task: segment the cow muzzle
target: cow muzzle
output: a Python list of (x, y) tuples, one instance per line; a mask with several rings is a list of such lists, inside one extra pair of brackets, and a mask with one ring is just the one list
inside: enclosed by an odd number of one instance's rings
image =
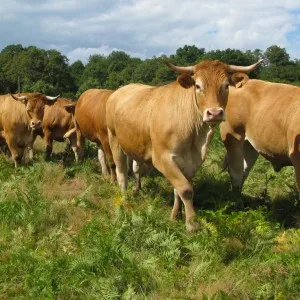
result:
[(30, 125), (31, 129), (36, 130), (36, 129), (40, 129), (42, 124), (43, 123), (39, 120), (33, 121), (33, 119), (30, 123)]
[(225, 113), (223, 108), (208, 108), (207, 110), (206, 108), (203, 114), (203, 122), (206, 123), (219, 123), (225, 120)]

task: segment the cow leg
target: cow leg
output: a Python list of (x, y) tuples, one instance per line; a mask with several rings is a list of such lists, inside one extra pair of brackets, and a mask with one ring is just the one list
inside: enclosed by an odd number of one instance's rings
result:
[(296, 181), (298, 192), (298, 202), (300, 199), (300, 159), (299, 154), (297, 158), (295, 157), (291, 158), (294, 168), (295, 171)]
[(175, 188), (174, 191), (174, 203), (170, 218), (170, 220), (175, 220), (177, 218), (182, 218), (182, 203), (178, 193), (177, 192)]
[(21, 163), (25, 148), (24, 147), (20, 147), (13, 142), (12, 140), (8, 139), (7, 142), (8, 147), (10, 151), (12, 158), (14, 162), (15, 167), (17, 168)]
[[(172, 184), (176, 190), (176, 194), (178, 194), (183, 203), (185, 208), (186, 222), (186, 226), (188, 231), (196, 231), (198, 228), (197, 224), (193, 220), (196, 214), (193, 205), (193, 187), (182, 173), (180, 169), (174, 161), (170, 153), (163, 153), (159, 155), (153, 155), (153, 164)], [(171, 216), (171, 220), (172, 219), (176, 218), (179, 210), (178, 205), (179, 200), (176, 196)]]
[(128, 174), (127, 157), (120, 147), (120, 146), (117, 140), (116, 136), (113, 135), (110, 130), (108, 130), (109, 142), (113, 157), (116, 167), (116, 173), (118, 182), (121, 188), (121, 190), (123, 194), (124, 195), (126, 191), (128, 182)]
[(76, 135), (74, 132), (69, 138), (69, 142), (72, 149), (74, 153), (76, 163), (77, 161), (78, 163), (78, 159), (77, 144), (77, 140)]
[[(243, 180), (242, 185), (247, 178), (249, 174), (259, 155), (259, 154), (254, 148), (248, 141), (245, 141), (244, 144), (243, 148), (244, 156), (244, 169)], [(242, 186), (241, 187), (242, 189)]]
[(102, 137), (101, 142), (102, 140), (102, 145), (104, 153), (105, 153), (105, 157), (108, 163), (110, 171), (111, 179), (112, 182), (116, 181), (116, 167), (112, 152), (109, 144), (108, 137)]
[(241, 197), (241, 191), (244, 178), (244, 160), (243, 141), (239, 141), (233, 138), (228, 145), (225, 140), (224, 144), (227, 150), (225, 159), (229, 174), (231, 179), (232, 191), (232, 196), (235, 201), (237, 201), (238, 206), (242, 208), (244, 207)]
[(46, 149), (45, 158), (46, 160), (50, 160), (52, 154), (53, 148), (53, 138), (51, 134), (52, 133), (50, 133), (46, 131), (45, 132), (44, 140), (46, 144)]
[(102, 171), (102, 175), (105, 177), (109, 177), (109, 173), (106, 163), (105, 154), (101, 145), (98, 145), (98, 159), (101, 166)]
[(293, 149), (289, 156), (294, 167), (296, 179), (296, 182), (299, 195), (298, 196), (298, 202), (300, 199), (300, 151), (299, 153), (300, 136), (298, 135), (296, 135), (292, 147)]
[(134, 174), (135, 180), (135, 185), (133, 189), (133, 192), (136, 193), (141, 189), (141, 175), (142, 177), (141, 170), (141, 163), (134, 160), (132, 160), (132, 169)]
[(33, 153), (33, 146), (35, 141), (38, 134), (38, 133), (35, 132), (37, 131), (33, 131), (31, 136), (32, 140), (30, 142), (27, 147), (28, 151), (28, 157), (29, 161), (32, 161), (33, 159), (34, 154)]

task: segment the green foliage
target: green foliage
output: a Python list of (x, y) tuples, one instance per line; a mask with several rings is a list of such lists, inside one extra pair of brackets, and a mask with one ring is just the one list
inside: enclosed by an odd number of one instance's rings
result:
[(268, 60), (270, 64), (278, 66), (283, 66), (289, 64), (290, 59), (289, 55), (284, 48), (279, 47), (279, 46), (274, 45), (266, 49), (265, 54), (265, 56)]
[[(195, 234), (186, 233), (183, 220), (172, 222), (168, 220), (172, 203), (172, 187), (161, 175), (153, 171), (143, 179), (143, 190), (134, 196), (129, 191), (126, 198), (121, 198), (118, 186), (104, 179), (99, 172), (94, 145), (87, 144), (88, 158), (81, 164), (74, 164), (64, 167), (60, 161), (44, 162), (41, 155), (37, 155), (34, 164), (14, 170), (12, 163), (0, 155), (0, 288), (2, 297), (24, 299), (259, 299), (298, 299), (300, 294), (299, 285), (300, 236), (299, 223), (286, 223), (286, 212), (296, 220), (300, 218), (299, 212), (292, 208), (294, 196), (289, 192), (296, 187), (290, 183), (294, 173), (287, 171), (279, 175), (271, 173), (269, 165), (260, 160), (245, 183), (246, 211), (234, 210), (232, 196), (228, 189), (229, 176), (220, 170), (220, 162), (224, 153), (217, 133), (214, 137), (205, 166), (198, 172), (194, 182), (195, 190), (196, 219), (201, 229)], [(278, 196), (288, 206), (285, 211), (278, 203), (270, 205), (262, 201), (257, 202), (263, 193), (267, 201), (277, 201)], [(259, 181), (262, 173), (269, 174), (267, 181)], [(251, 185), (256, 182), (256, 189)]]
[(52, 91), (56, 94), (62, 94), (72, 91), (74, 88), (74, 81), (69, 71), (66, 57), (56, 50), (43, 50), (33, 46), (31, 46), (24, 48), (20, 45), (12, 45), (3, 49), (0, 55), (0, 61), (2, 64), (7, 86), (3, 88), (3, 92), (18, 92), (18, 81), (20, 84), (21, 92), (33, 91), (35, 88), (42, 88), (47, 91)]
[(133, 57), (122, 51), (113, 51), (107, 56), (97, 54), (90, 56), (88, 63), (85, 65), (79, 60), (69, 65), (66, 57), (56, 50), (44, 50), (33, 46), (25, 47), (21, 45), (9, 45), (2, 50), (0, 54), (0, 93), (17, 92), (20, 84), (21, 91), (38, 91), (50, 94), (57, 94), (74, 99), (79, 97), (81, 93), (90, 88), (97, 88), (116, 89), (124, 85), (134, 82), (156, 85), (166, 84), (176, 79), (177, 75), (165, 65), (164, 60), (169, 60), (177, 65), (193, 65), (205, 59), (218, 59), (228, 64), (241, 65), (249, 65), (264, 57), (265, 64), (250, 74), (251, 78), (257, 78), (270, 81), (299, 84), (300, 78), (299, 60), (291, 61), (289, 55), (286, 50), (275, 45), (270, 47), (264, 52), (259, 49), (242, 51), (237, 49), (213, 50), (207, 51), (194, 45), (185, 45), (177, 49), (175, 53), (168, 57), (164, 55), (143, 60)]

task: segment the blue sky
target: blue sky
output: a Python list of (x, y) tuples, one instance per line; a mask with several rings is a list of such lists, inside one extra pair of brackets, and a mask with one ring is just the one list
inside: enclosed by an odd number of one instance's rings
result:
[(91, 54), (108, 54), (114, 50), (122, 50), (133, 56), (144, 58), (175, 53), (176, 49), (185, 45), (193, 45), (210, 50), (231, 48), (244, 50), (265, 49), (272, 45), (277, 45), (285, 48), (292, 58), (300, 58), (300, 0), (262, 0), (243, 1), (229, 0), (225, 1), (205, 0), (141, 0), (137, 1), (129, 0), (87, 0), (83, 1), (71, 0), (0, 0), (0, 50), (11, 44), (33, 45), (45, 49), (57, 49), (69, 58), (70, 63), (80, 58), (85, 63)]

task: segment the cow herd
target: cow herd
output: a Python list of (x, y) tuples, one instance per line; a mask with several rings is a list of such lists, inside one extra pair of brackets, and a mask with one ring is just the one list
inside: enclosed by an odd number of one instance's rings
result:
[(219, 61), (203, 61), (198, 64), (187, 67), (181, 67), (166, 63), (172, 70), (179, 73), (177, 80), (162, 86), (151, 86), (140, 84), (131, 84), (121, 87), (117, 91), (94, 89), (86, 90), (75, 103), (58, 97), (51, 97), (38, 93), (0, 96), (0, 141), (7, 144), (16, 167), (20, 164), (25, 147), (31, 148), (37, 135), (44, 137), (46, 145), (46, 157), (51, 157), (53, 140), (61, 141), (65, 138), (69, 139), (77, 161), (82, 160), (84, 153), (84, 142), (86, 138), (98, 145), (98, 158), (101, 165), (103, 176), (110, 177), (112, 181), (117, 180), (124, 195), (126, 191), (128, 179), (128, 161), (133, 161), (133, 170), (136, 182), (135, 189), (140, 188), (141, 170), (144, 165), (153, 166), (158, 170), (170, 181), (174, 188), (174, 204), (171, 214), (171, 219), (177, 218), (183, 202), (185, 213), (187, 230), (194, 231), (198, 228), (194, 218), (196, 214), (193, 205), (193, 188), (190, 181), (205, 159), (209, 143), (213, 136), (216, 125), (220, 124), (221, 137), (227, 150), (226, 162), (230, 175), (233, 189), (240, 193), (243, 183), (260, 153), (273, 164), (274, 169), (278, 170), (287, 165), (293, 165), (295, 169), (297, 185), (300, 191), (300, 117), (300, 88), (286, 84), (272, 83), (248, 78), (247, 74), (258, 67), (261, 61), (246, 67), (225, 64)]

